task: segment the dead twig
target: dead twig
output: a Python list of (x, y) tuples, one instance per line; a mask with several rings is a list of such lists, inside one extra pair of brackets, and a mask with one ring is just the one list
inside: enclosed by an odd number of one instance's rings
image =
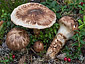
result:
[(38, 56), (36, 52), (31, 48), (30, 49)]
[(32, 54), (31, 56), (31, 64), (32, 64)]

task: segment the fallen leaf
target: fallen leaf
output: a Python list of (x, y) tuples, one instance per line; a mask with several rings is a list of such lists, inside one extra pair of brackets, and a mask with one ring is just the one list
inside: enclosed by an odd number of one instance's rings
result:
[(0, 27), (2, 25), (4, 21), (0, 21)]

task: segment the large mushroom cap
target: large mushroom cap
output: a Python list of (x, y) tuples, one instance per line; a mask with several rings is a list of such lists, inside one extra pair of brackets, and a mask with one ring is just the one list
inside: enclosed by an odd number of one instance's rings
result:
[(25, 30), (18, 28), (14, 28), (10, 30), (7, 35), (6, 42), (7, 45), (10, 49), (15, 50), (19, 50), (26, 47), (29, 43), (29, 38), (28, 34)]
[(73, 30), (77, 30), (78, 28), (78, 24), (75, 20), (74, 18), (67, 16), (62, 17), (59, 21), (59, 23), (63, 24), (69, 28), (69, 29)]
[(11, 15), (11, 18), (12, 22), (16, 24), (17, 25), (18, 25), (29, 28), (42, 29), (50, 27), (56, 22), (56, 14), (48, 8), (45, 6), (41, 4), (37, 3), (25, 3), (27, 4), (23, 4), (14, 9)]

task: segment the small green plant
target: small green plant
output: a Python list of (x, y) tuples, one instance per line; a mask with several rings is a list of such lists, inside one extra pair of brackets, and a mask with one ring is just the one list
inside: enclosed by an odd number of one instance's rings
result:
[(79, 13), (85, 15), (85, 4), (81, 5), (78, 5), (79, 9), (80, 7)]
[(59, 27), (59, 25), (60, 24), (56, 23), (50, 28), (48, 28), (40, 32), (39, 38), (38, 39), (43, 41), (43, 43), (49, 43), (49, 41), (53, 39), (55, 36)]
[(64, 0), (64, 3), (69, 4), (74, 2), (71, 0)]
[[(3, 39), (4, 35), (12, 28), (15, 26), (11, 21), (10, 16), (10, 14), (5, 12), (6, 11), (2, 10), (2, 13), (0, 17), (0, 21), (3, 20), (4, 21), (2, 25), (0, 27), (0, 39)], [(9, 27), (10, 27), (10, 28), (9, 29)]]
[(84, 27), (85, 29), (85, 16), (83, 16), (83, 22), (80, 18), (78, 21), (80, 26), (78, 27), (81, 31)]
[(56, 23), (50, 28), (48, 28), (44, 30), (41, 30), (40, 33), (39, 37), (34, 36), (36, 35), (31, 35), (30, 38), (31, 45), (32, 44), (35, 42), (40, 40), (41, 41), (45, 44), (50, 42), (54, 37), (56, 34), (59, 27), (59, 25), (60, 24)]
[(74, 3), (79, 4), (80, 2), (84, 2), (84, 0), (64, 0), (64, 3), (69, 4)]
[[(0, 12), (3, 8), (4, 9), (6, 13), (10, 13), (14, 10), (13, 9), (20, 5), (28, 2), (28, 0), (0, 0), (0, 8), (1, 6)], [(1, 12), (0, 14), (1, 16)]]
[(0, 63), (8, 64), (13, 61), (13, 57), (11, 53), (7, 56), (5, 56), (1, 61), (0, 59)]

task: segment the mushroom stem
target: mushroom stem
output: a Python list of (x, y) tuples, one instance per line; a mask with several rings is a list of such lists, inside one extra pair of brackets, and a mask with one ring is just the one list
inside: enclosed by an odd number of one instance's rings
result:
[[(68, 23), (66, 24), (64, 23), (68, 22), (66, 20), (63, 24), (62, 22), (64, 21), (62, 20), (63, 21), (59, 21), (60, 27), (57, 34), (56, 35), (51, 44), (47, 51), (46, 56), (50, 57), (52, 59), (56, 58), (55, 57), (55, 56), (65, 44), (66, 41), (74, 35), (74, 30), (71, 28), (74, 28), (74, 29), (78, 27), (76, 26), (75, 25), (75, 24), (71, 26), (70, 25), (73, 23), (69, 23), (71, 24), (69, 25), (70, 27), (67, 27)], [(74, 20), (69, 19), (72, 21)], [(68, 16), (67, 18), (69, 18)], [(66, 18), (65, 17), (65, 19), (66, 19)], [(76, 27), (74, 27), (74, 26), (75, 26)]]
[(40, 29), (33, 29), (34, 34), (37, 36), (40, 34)]
[[(52, 59), (54, 59), (56, 54), (57, 54), (64, 45), (67, 39), (68, 40), (70, 36), (71, 37), (73, 35), (73, 31), (72, 33), (68, 31), (67, 31), (66, 27), (62, 25), (61, 27), (60, 25), (60, 28), (58, 32), (52, 42), (50, 46), (47, 51), (46, 55), (47, 55)], [(70, 34), (69, 37), (68, 35), (69, 33)], [(68, 36), (67, 38), (66, 36), (67, 36)], [(64, 34), (66, 35), (63, 35)]]

